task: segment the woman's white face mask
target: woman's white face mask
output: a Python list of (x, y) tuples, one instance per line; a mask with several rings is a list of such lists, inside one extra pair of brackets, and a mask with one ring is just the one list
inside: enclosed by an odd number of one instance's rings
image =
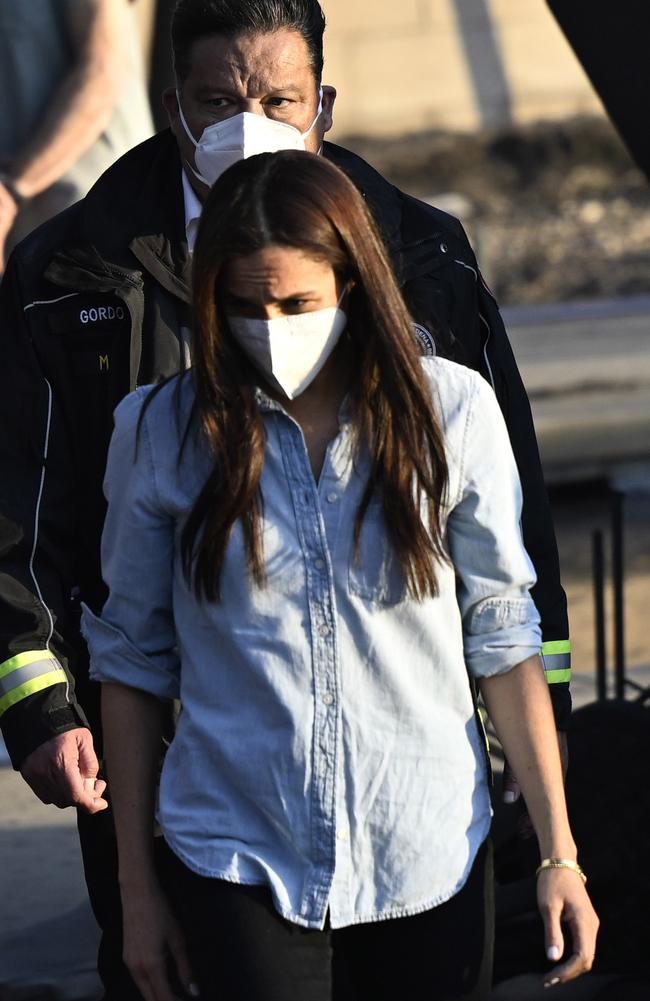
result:
[(226, 169), (238, 161), (263, 152), (276, 152), (282, 150), (294, 150), (305, 151), (305, 140), (312, 132), (322, 113), (323, 91), (320, 87), (317, 114), (309, 129), (303, 133), (292, 125), (248, 112), (243, 112), (225, 120), (206, 127), (198, 141), (193, 136), (185, 120), (178, 92), (177, 97), (179, 113), (184, 130), (195, 147), (194, 157), (196, 169), (189, 165), (196, 177), (210, 188)]
[(306, 389), (322, 369), (336, 346), (347, 324), (347, 313), (339, 307), (345, 292), (345, 288), (335, 306), (299, 314), (287, 315), (268, 320), (229, 316), (228, 323), (232, 334), (245, 352), (270, 385), (280, 389), (289, 399), (294, 399)]

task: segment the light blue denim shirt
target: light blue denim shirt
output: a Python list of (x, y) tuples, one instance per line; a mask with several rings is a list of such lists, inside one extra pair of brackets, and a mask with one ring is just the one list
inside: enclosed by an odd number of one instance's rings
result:
[(328, 911), (331, 927), (419, 913), (448, 899), (462, 887), (491, 822), (484, 749), (467, 678), (503, 673), (540, 649), (539, 618), (528, 592), (535, 576), (519, 535), (520, 489), (506, 430), (492, 390), (475, 372), (436, 357), (422, 361), (445, 428), (450, 480), (444, 537), (453, 563), (439, 567), (440, 596), (417, 603), (405, 595), (401, 572), (389, 545), (380, 501), (372, 501), (364, 521), (359, 561), (353, 559), (353, 525), (368, 469), (367, 457), (351, 462), (351, 427), (342, 411), (339, 434), (329, 446), (318, 484), (313, 478), (301, 429), (277, 404), (258, 394), (268, 441), (261, 484), (264, 502), (263, 541), (269, 582), (260, 589), (249, 580), (240, 525), (235, 528), (223, 563), (221, 603), (196, 602), (182, 572), (178, 546), (184, 523), (212, 464), (199, 434), (192, 434), (179, 464), (179, 445), (194, 396), (190, 375), (165, 386), (146, 411), (136, 452), (136, 429), (147, 388), (130, 395), (118, 406), (105, 483), (109, 507), (103, 538), (103, 572), (111, 593), (100, 618), (84, 610), (94, 680), (120, 682), (166, 699), (181, 698), (183, 711), (162, 772), (158, 818), (171, 849), (196, 873), (240, 883), (269, 885), (278, 911), (293, 923), (321, 929)]

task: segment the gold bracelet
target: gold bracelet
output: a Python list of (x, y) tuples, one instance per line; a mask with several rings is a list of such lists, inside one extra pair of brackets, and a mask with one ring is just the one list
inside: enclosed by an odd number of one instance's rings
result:
[(569, 859), (555, 858), (545, 858), (536, 870), (536, 877), (542, 870), (564, 868), (574, 871), (582, 880), (585, 885), (588, 880), (583, 870), (577, 862)]

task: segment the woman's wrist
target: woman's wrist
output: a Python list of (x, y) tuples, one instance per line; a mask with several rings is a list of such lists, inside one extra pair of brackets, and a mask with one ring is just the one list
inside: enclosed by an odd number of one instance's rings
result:
[(541, 873), (562, 870), (569, 871), (576, 874), (582, 881), (584, 885), (587, 881), (587, 877), (579, 864), (574, 860), (570, 858), (556, 857), (543, 858), (540, 864), (536, 870), (536, 876), (540, 876)]
[(564, 811), (556, 810), (561, 816), (554, 821), (550, 819), (554, 815), (551, 811), (538, 827), (535, 822), (536, 818), (532, 815), (533, 825), (536, 831), (540, 854), (540, 858), (559, 857), (576, 861), (578, 853), (577, 847), (568, 824), (560, 814)]
[(539, 848), (541, 858), (559, 857), (576, 861), (578, 856), (577, 845), (571, 840), (563, 840), (559, 841), (555, 840), (538, 838)]

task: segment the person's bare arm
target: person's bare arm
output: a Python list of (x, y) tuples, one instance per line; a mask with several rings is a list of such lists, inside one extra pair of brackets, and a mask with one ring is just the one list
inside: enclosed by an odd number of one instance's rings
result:
[(131, 22), (128, 16), (128, 0), (79, 0), (66, 6), (70, 13), (70, 31), (76, 56), (68, 72), (53, 93), (47, 112), (28, 142), (5, 168), (11, 178), (13, 186), (21, 197), (30, 198), (40, 193), (61, 177), (98, 138), (108, 123), (127, 75), (129, 46), (127, 40)]
[[(518, 778), (538, 839), (542, 858), (558, 858), (576, 861), (577, 852), (569, 824), (564, 793), (562, 769), (550, 696), (539, 657), (531, 657), (505, 673), (481, 679), (480, 686), (485, 704), (507, 756)], [(548, 959), (559, 960), (564, 950), (561, 920), (570, 925), (573, 941), (573, 954), (561, 965), (550, 971), (546, 978), (547, 983), (569, 980), (590, 968), (593, 961), (598, 921), (579, 874), (568, 869), (547, 869), (538, 876), (538, 903), (544, 923)]]
[(168, 953), (174, 961), (181, 981), (191, 994), (195, 994), (182, 935), (161, 888), (156, 874), (152, 852), (155, 794), (161, 744), (164, 704), (157, 698), (140, 690), (113, 683), (104, 683), (102, 687), (102, 712), (105, 750), (118, 845), (120, 890), (122, 898), (124, 941), (123, 959), (146, 1001), (175, 1001), (167, 974)]

